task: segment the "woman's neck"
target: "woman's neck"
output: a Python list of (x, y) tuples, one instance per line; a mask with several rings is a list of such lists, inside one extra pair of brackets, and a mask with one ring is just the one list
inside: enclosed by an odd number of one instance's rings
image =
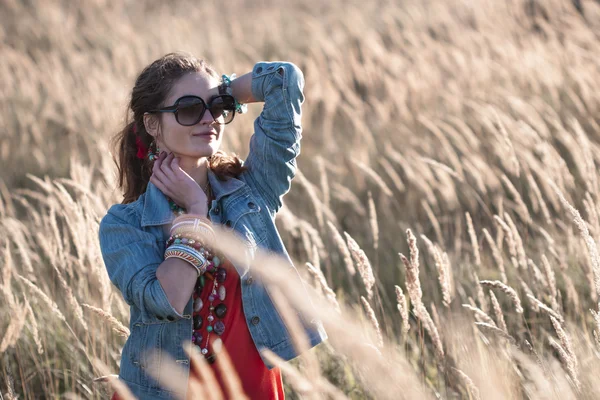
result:
[(209, 163), (208, 158), (204, 157), (198, 159), (192, 158), (180, 157), (180, 167), (198, 183), (202, 188), (206, 187), (208, 180), (208, 173)]

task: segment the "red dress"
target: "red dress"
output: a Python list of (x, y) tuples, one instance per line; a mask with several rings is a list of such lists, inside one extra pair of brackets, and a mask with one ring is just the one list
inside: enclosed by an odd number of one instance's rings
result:
[[(217, 321), (222, 321), (226, 327), (220, 336), (214, 331), (210, 332), (209, 343), (213, 343), (214, 339), (220, 338), (231, 359), (243, 387), (245, 394), (251, 399), (270, 399), (277, 400), (285, 398), (280, 368), (268, 369), (262, 360), (251, 337), (243, 311), (240, 278), (234, 266), (226, 259), (221, 265), (227, 273), (226, 278), (219, 286), (224, 286), (226, 294), (222, 302), (217, 295), (213, 303), (214, 307), (223, 304), (227, 309), (223, 318), (218, 318), (213, 310), (214, 321), (212, 323), (213, 327)], [(199, 312), (193, 312), (194, 317), (201, 316), (203, 322), (200, 331), (202, 335), (201, 348), (205, 347), (207, 331), (206, 327), (210, 324), (207, 318), (209, 311), (209, 297), (213, 288), (213, 281), (211, 275), (205, 273), (205, 284), (198, 295), (196, 290), (193, 295), (195, 300), (199, 296), (204, 304)], [(217, 379), (221, 388), (225, 394), (223, 383), (215, 364), (209, 364)], [(190, 379), (198, 374), (191, 366), (190, 371)], [(112, 400), (120, 399), (114, 392)], [(209, 356), (214, 350), (209, 347)]]

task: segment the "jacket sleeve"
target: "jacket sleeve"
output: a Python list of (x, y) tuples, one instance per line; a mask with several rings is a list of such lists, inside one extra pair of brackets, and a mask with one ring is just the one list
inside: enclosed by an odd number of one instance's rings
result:
[(272, 211), (276, 213), (282, 205), (282, 198), (289, 190), (297, 169), (296, 159), (299, 155), (301, 149), (300, 142), (302, 137), (301, 114), (301, 106), (304, 101), (303, 89), (305, 83), (302, 71), (292, 62), (257, 62), (252, 71), (252, 93), (255, 98), (264, 102), (263, 110), (254, 123), (254, 133), (250, 139), (249, 154), (244, 164), (249, 167), (248, 174), (248, 183), (256, 188)]
[(155, 236), (142, 230), (133, 223), (127, 221), (127, 215), (118, 208), (123, 205), (116, 205), (111, 208), (101, 221), (99, 228), (99, 238), (101, 251), (110, 280), (121, 292), (126, 303), (141, 309), (142, 323), (149, 324), (177, 320), (183, 317), (170, 303), (156, 275), (157, 268), (164, 260), (164, 256), (160, 252)]

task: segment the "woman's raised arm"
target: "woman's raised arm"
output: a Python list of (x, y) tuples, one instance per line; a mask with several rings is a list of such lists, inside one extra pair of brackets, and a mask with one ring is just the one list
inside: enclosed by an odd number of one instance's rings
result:
[[(252, 99), (265, 102), (261, 113), (254, 123), (254, 133), (251, 138), (249, 154), (244, 164), (248, 169), (248, 183), (260, 193), (274, 215), (282, 205), (282, 198), (290, 189), (292, 180), (297, 172), (296, 159), (300, 152), (300, 141), (302, 137), (301, 114), (301, 106), (304, 101), (304, 77), (302, 72), (295, 64), (288, 62), (277, 61), (275, 62), (260, 62), (254, 65), (251, 75), (251, 87)], [(240, 96), (247, 96), (248, 78), (246, 73), (238, 84)]]

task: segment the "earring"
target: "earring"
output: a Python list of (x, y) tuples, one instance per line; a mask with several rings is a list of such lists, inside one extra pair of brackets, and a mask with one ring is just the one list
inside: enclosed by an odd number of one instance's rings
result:
[[(153, 161), (158, 158), (159, 153), (160, 155), (160, 150), (157, 145), (155, 140), (154, 139), (150, 146), (148, 151), (147, 156), (150, 161)], [(152, 150), (153, 146), (155, 149), (155, 151)]]

